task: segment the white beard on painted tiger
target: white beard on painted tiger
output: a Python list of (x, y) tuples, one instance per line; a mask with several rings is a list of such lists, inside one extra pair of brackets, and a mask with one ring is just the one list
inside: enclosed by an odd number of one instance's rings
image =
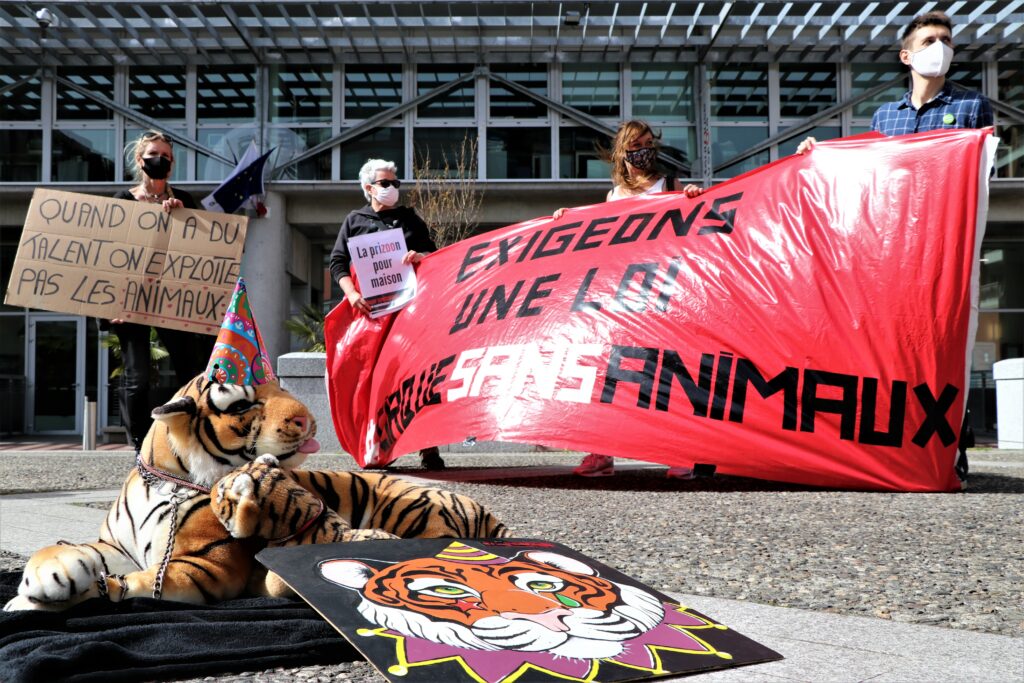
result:
[[(234, 540), (211, 508), (209, 490), (223, 476), (263, 454), (273, 455), (288, 471), (301, 465), (309, 453), (318, 450), (315, 421), (307, 407), (273, 381), (255, 386), (223, 385), (200, 376), (178, 391), (172, 400), (152, 412), (155, 422), (144, 440), (136, 468), (129, 473), (94, 543), (52, 545), (35, 552), (26, 565), (17, 595), (8, 602), (4, 610), (64, 609), (90, 598), (105, 596), (114, 602), (137, 597), (151, 597), (200, 604), (232, 599), (246, 592), (260, 544), (256, 539)], [(353, 473), (305, 472), (296, 480), (320, 496), (327, 506), (345, 516), (353, 527), (378, 528), (403, 536), (425, 535), (437, 527), (440, 535), (479, 536), (485, 529), (473, 516), (477, 510), (487, 514), (478, 504), (470, 511), (445, 509), (452, 499), (425, 493), (429, 508), (412, 516), (420, 521), (415, 526), (373, 507), (385, 475)], [(448, 525), (436, 523), (439, 518), (457, 520), (457, 534)], [(503, 534), (504, 526), (495, 520), (488, 530)]]

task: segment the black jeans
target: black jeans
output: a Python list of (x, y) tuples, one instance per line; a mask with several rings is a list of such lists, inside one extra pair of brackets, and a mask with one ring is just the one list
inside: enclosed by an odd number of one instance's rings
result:
[[(154, 407), (150, 399), (150, 326), (131, 323), (111, 325), (111, 330), (117, 335), (120, 342), (123, 366), (122, 381), (119, 390), (119, 400), (122, 419), (133, 445), (138, 450), (152, 423), (151, 412)], [(157, 327), (158, 338), (167, 350), (173, 367), (178, 385), (183, 386), (205, 369), (215, 341), (213, 337), (195, 333)]]

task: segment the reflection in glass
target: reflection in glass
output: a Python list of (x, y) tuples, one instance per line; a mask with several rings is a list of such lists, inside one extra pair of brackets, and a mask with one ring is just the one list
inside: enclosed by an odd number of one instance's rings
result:
[(1019, 276), (1024, 270), (1024, 243), (1017, 242), (989, 241), (982, 245), (979, 303), (980, 309), (996, 309), (1001, 308), (1024, 309), (1024, 279)]
[(781, 117), (808, 118), (838, 103), (836, 66), (832, 64), (779, 64), (779, 89), (780, 113)]
[(114, 180), (114, 130), (66, 130), (54, 129), (52, 140), (53, 148), (51, 177), (53, 181), (63, 182), (108, 181)]
[[(0, 280), (0, 312), (19, 312), (24, 309), (19, 306), (10, 306), (3, 303), (9, 286), (8, 277), (12, 270), (22, 233), (22, 225), (14, 225), (0, 226), (0, 273), (6, 274)], [(6, 325), (10, 324), (13, 318), (1, 318), (0, 323), (0, 329), (6, 329)], [(23, 374), (22, 370), (17, 374)]]
[(594, 178), (610, 180), (610, 165), (600, 159), (599, 147), (605, 149), (611, 149), (612, 140), (607, 136), (586, 128), (576, 128), (562, 127), (559, 131), (559, 170), (561, 178)]
[(415, 168), (417, 174), (429, 166), (433, 174), (449, 177), (458, 176), (460, 167), (465, 169), (464, 175), (473, 178), (478, 176), (476, 159), (472, 152), (476, 142), (476, 128), (415, 128), (413, 137)]
[(256, 87), (255, 76), (255, 68), (251, 66), (205, 66), (197, 70), (197, 118), (199, 122), (209, 121), (224, 122), (252, 122), (255, 118)]
[(341, 163), (340, 180), (357, 180), (360, 169), (367, 160), (374, 158), (378, 158), (394, 162), (399, 168), (399, 178), (409, 178), (412, 174), (402, 167), (405, 157), (404, 128), (381, 128), (356, 138), (340, 144)]
[[(472, 79), (418, 107), (418, 116), (422, 118), (473, 118), (475, 114), (475, 85)], [(438, 65), (420, 64), (417, 69), (417, 96), (422, 95), (444, 84), (452, 81), (470, 72), (473, 68), (468, 65)]]
[(330, 66), (298, 65), (278, 66), (269, 67), (270, 96), (269, 109), (270, 120), (276, 122), (331, 122), (332, 89), (332, 70)]
[(1005, 103), (1024, 110), (1024, 66), (1007, 61), (998, 62), (998, 94), (997, 99)]
[[(0, 95), (0, 121), (16, 121), (39, 120), (41, 115), (41, 85), (39, 77), (34, 77), (29, 81)], [(36, 69), (32, 67), (15, 67), (5, 66), (0, 73), (0, 90), (34, 73)]]
[[(997, 157), (997, 176), (1002, 177), (1024, 177), (1024, 125), (1018, 124), (1010, 125), (1010, 120), (996, 112), (997, 130), (1000, 141)], [(1007, 61), (998, 63), (998, 99), (1012, 106), (1024, 109), (1024, 67)]]
[[(26, 318), (22, 312), (17, 314), (0, 316), (0, 327), (4, 332), (0, 337), (0, 434), (7, 435), (25, 432), (26, 380), (25, 346)], [(4, 306), (2, 310), (18, 310)]]
[(402, 101), (402, 72), (400, 65), (365, 66), (361, 65), (346, 65), (344, 74), (345, 92), (344, 115), (346, 119), (358, 119), (367, 118), (399, 105)]
[(696, 177), (700, 175), (699, 160), (696, 150), (696, 132), (693, 126), (655, 126), (656, 132), (660, 131), (662, 148), (659, 155), (678, 161), (690, 170), (688, 172), (681, 170), (666, 165), (666, 172), (676, 177)]
[[(490, 84), (490, 117), (495, 118), (545, 118), (547, 114), (547, 107), (517, 92), (512, 91), (493, 81)], [(528, 65), (504, 65), (500, 68), (491, 69), (494, 74), (528, 88), (532, 92), (542, 96), (548, 96), (547, 79), (547, 65), (530, 64)]]
[(730, 178), (768, 163), (770, 153), (766, 150), (736, 163), (723, 167), (721, 165), (750, 148), (768, 138), (768, 127), (740, 126), (712, 126), (712, 160), (715, 170), (713, 174), (714, 178)]
[(186, 75), (184, 70), (174, 71), (161, 66), (132, 66), (129, 71), (128, 98), (129, 107), (147, 116), (163, 121), (168, 120), (184, 120), (186, 116)]
[(1011, 358), (1019, 358), (1024, 356), (1024, 313), (1016, 312), (992, 312), (980, 311), (978, 318), (978, 328), (976, 336), (976, 342), (992, 342), (996, 347), (996, 354), (995, 361)]
[(538, 179), (551, 177), (551, 139), (550, 130), (546, 128), (487, 128), (487, 176), (493, 179)]
[(21, 313), (13, 315), (0, 317), (0, 323), (4, 330), (4, 334), (0, 335), (0, 376), (9, 375), (25, 376), (25, 317)]
[(34, 399), (34, 427), (37, 432), (75, 430), (78, 387), (75, 383), (78, 357), (77, 344), (78, 321), (37, 320), (34, 327), (35, 386)]
[(711, 71), (711, 119), (738, 121), (768, 121), (768, 87), (767, 68), (740, 64), (725, 64)]
[(807, 137), (813, 137), (819, 141), (824, 141), (840, 137), (841, 129), (838, 125), (833, 125), (829, 126), (818, 126), (789, 138), (779, 143), (778, 144), (778, 157), (780, 158), (794, 154), (799, 144)]
[(632, 63), (632, 110), (635, 117), (644, 119), (694, 121), (694, 100), (692, 68), (679, 64), (654, 64)]
[[(101, 120), (114, 118), (112, 110), (78, 92), (58, 82), (56, 86), (57, 118), (67, 120)], [(57, 75), (89, 91), (112, 100), (114, 96), (113, 69), (100, 67), (59, 68)]]
[(883, 104), (899, 100), (909, 90), (909, 79), (906, 67), (894, 60), (883, 64), (865, 64), (857, 63), (851, 64), (852, 94), (855, 97), (883, 82), (899, 76), (894, 84), (880, 93), (854, 106), (852, 111), (855, 117), (871, 118), (876, 110)]
[(1019, 178), (1024, 176), (1024, 125), (1005, 125), (999, 124), (997, 131), (1000, 139), (996, 159), (997, 176)]
[(564, 104), (571, 106), (593, 116), (616, 117), (620, 116), (620, 89), (619, 70), (617, 65), (609, 65), (588, 63), (564, 64), (562, 84), (563, 95), (562, 99)]
[[(268, 130), (270, 147), (276, 147), (276, 152), (268, 159), (268, 168), (272, 169), (290, 159), (301, 154), (332, 136), (329, 128), (271, 128)], [(312, 157), (282, 169), (274, 179), (293, 180), (329, 180), (331, 176), (331, 150), (327, 149)]]
[[(198, 133), (198, 143), (229, 159), (240, 159), (248, 148), (250, 144), (258, 136), (258, 131), (249, 127), (237, 128), (199, 128)], [(196, 179), (200, 180), (221, 181), (227, 178), (234, 167), (234, 162), (230, 165), (223, 163), (204, 154), (198, 153)]]
[[(128, 127), (125, 131), (125, 140), (122, 149), (125, 157), (124, 166), (124, 181), (137, 182), (134, 176), (131, 157), (133, 150), (134, 143), (146, 130)], [(177, 183), (187, 179), (187, 171), (188, 149), (183, 145), (178, 143), (173, 145), (174, 162), (170, 179), (170, 183)], [(183, 136), (186, 132), (182, 129), (172, 129), (167, 132), (172, 136)]]
[(0, 129), (0, 181), (7, 182), (40, 182), (42, 171), (42, 130), (6, 130)]

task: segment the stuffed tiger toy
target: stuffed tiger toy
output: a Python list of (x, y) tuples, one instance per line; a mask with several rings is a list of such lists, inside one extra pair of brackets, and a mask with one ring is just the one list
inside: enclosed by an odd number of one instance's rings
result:
[(96, 542), (81, 544), (59, 544), (36, 551), (25, 567), (18, 595), (7, 603), (5, 610), (40, 609), (64, 609), (91, 597), (106, 596), (113, 602), (136, 597), (154, 597), (193, 603), (205, 603), (233, 598), (244, 592), (254, 561), (255, 547), (231, 538), (210, 508), (209, 488), (222, 476), (261, 453), (273, 453), (284, 467), (296, 467), (320, 447), (315, 438), (316, 423), (307, 407), (273, 381), (253, 386), (218, 383), (200, 375), (176, 393), (173, 399), (153, 411), (154, 423), (143, 442), (134, 470), (130, 472), (108, 514)]
[[(232, 472), (218, 482), (211, 493), (213, 510), (232, 537), (240, 539), (256, 537), (267, 541), (268, 547), (373, 540), (396, 539), (395, 535), (379, 529), (355, 529), (335, 511), (326, 507), (322, 500), (298, 484), (280, 466), (276, 457), (266, 454)], [(293, 591), (273, 572), (262, 573), (257, 568), (252, 577), (250, 592), (278, 597), (292, 595)]]
[[(443, 537), (484, 538), (509, 537), (510, 531), (478, 502), (466, 496), (408, 482), (398, 477), (383, 474), (279, 469), (273, 456), (262, 456), (220, 480), (212, 493), (214, 513), (235, 538), (259, 537), (275, 545), (286, 545), (389, 538), (438, 538)], [(275, 595), (291, 595), (291, 590), (275, 575), (269, 573), (264, 586), (260, 586), (257, 571), (252, 591)], [(316, 521), (324, 508), (333, 511), (327, 518)]]
[[(117, 601), (138, 597), (151, 597), (200, 604), (232, 599), (246, 592), (260, 545), (259, 539), (233, 539), (210, 506), (210, 488), (227, 473), (265, 453), (275, 456), (283, 469), (299, 467), (310, 453), (318, 450), (315, 421), (307, 407), (273, 381), (252, 386), (219, 383), (200, 375), (178, 391), (173, 399), (153, 411), (154, 423), (144, 440), (135, 467), (127, 477), (94, 543), (53, 545), (37, 551), (26, 564), (18, 595), (9, 601), (4, 610), (64, 609), (95, 596)], [(345, 474), (333, 489), (334, 473), (305, 472), (297, 481), (316, 493), (331, 509), (346, 509), (351, 526), (384, 529), (412, 537), (435, 525), (434, 518), (464, 515), (461, 510), (446, 508), (459, 498), (423, 495), (434, 503), (429, 514), (413, 516), (421, 522), (415, 527), (380, 510), (365, 519), (352, 520), (353, 511), (364, 511), (370, 492), (379, 490), (381, 475)], [(468, 516), (462, 527), (481, 536), (489, 527)]]

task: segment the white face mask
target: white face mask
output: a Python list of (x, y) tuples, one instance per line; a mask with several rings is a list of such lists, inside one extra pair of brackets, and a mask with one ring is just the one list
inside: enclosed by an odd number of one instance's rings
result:
[(911, 68), (923, 77), (932, 78), (945, 75), (950, 67), (954, 51), (951, 47), (940, 41), (936, 41), (929, 46), (911, 54), (910, 61)]
[(386, 207), (390, 207), (394, 206), (398, 203), (399, 195), (399, 189), (392, 186), (387, 188), (376, 186), (374, 197), (377, 202)]

